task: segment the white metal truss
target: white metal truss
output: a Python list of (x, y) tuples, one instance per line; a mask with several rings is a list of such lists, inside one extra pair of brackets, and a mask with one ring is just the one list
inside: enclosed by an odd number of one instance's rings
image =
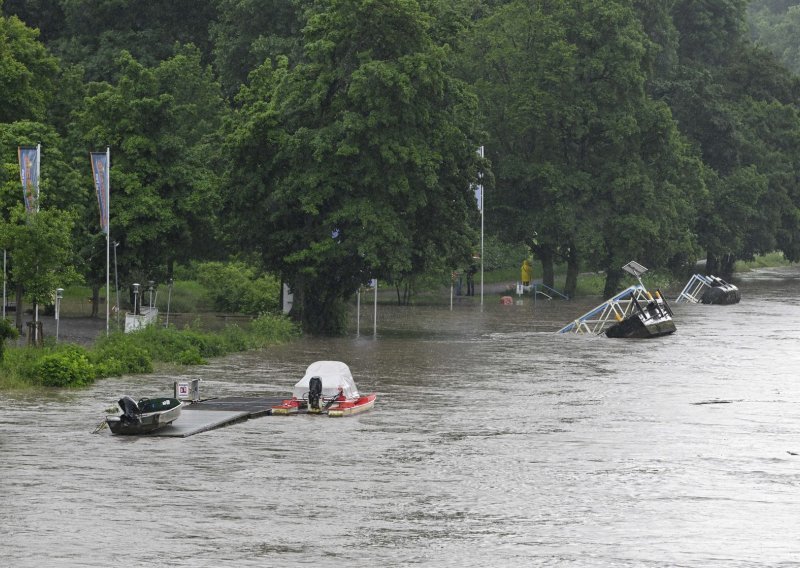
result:
[(706, 288), (712, 287), (712, 282), (709, 277), (701, 274), (694, 274), (687, 283), (683, 290), (677, 298), (675, 303), (699, 303)]
[(631, 315), (635, 309), (639, 309), (652, 301), (656, 301), (660, 306), (664, 303), (658, 291), (654, 295), (647, 291), (642, 284), (637, 284), (624, 290), (578, 318), (561, 329), (557, 333), (593, 334), (598, 335), (604, 332), (607, 327)]

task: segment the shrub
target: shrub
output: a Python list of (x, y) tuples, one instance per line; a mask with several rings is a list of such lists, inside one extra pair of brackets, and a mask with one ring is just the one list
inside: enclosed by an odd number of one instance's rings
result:
[(0, 318), (0, 361), (3, 361), (5, 344), (6, 339), (16, 339), (18, 336), (18, 331), (11, 321), (6, 318)]
[(215, 308), (221, 311), (256, 314), (265, 311), (277, 310), (280, 297), (280, 283), (276, 278), (270, 275), (258, 275), (255, 269), (242, 262), (208, 262), (198, 265), (197, 270), (198, 281), (207, 289)]
[(299, 335), (299, 328), (287, 316), (268, 313), (263, 313), (251, 323), (251, 330), (254, 340), (254, 346), (260, 346), (271, 343), (281, 343)]
[(36, 365), (36, 374), (42, 384), (46, 386), (60, 387), (81, 386), (91, 383), (95, 377), (96, 370), (89, 360), (87, 351), (79, 346), (69, 345), (51, 354), (43, 356)]
[(188, 348), (179, 353), (176, 362), (183, 365), (204, 365), (209, 362), (203, 358), (197, 348)]
[(125, 374), (149, 373), (153, 371), (152, 358), (147, 350), (138, 346), (121, 334), (116, 334), (100, 342), (91, 354), (90, 359), (95, 366), (98, 377), (119, 376)]

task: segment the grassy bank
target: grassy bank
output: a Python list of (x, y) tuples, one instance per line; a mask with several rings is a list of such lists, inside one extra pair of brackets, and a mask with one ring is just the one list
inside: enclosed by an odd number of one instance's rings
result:
[(245, 327), (231, 325), (216, 333), (192, 329), (181, 330), (152, 326), (136, 333), (127, 334), (119, 333), (99, 339), (94, 345), (88, 348), (72, 344), (51, 344), (42, 348), (24, 347), (8, 348), (0, 365), (0, 390), (13, 390), (46, 387), (76, 387), (85, 386), (100, 378), (153, 372), (153, 364), (162, 363), (185, 365), (204, 364), (208, 358), (285, 342), (299, 335), (297, 326), (282, 316), (264, 314)]

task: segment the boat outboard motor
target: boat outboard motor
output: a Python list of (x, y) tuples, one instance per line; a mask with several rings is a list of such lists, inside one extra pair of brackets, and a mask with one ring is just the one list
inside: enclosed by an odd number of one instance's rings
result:
[(310, 378), (309, 382), (308, 405), (310, 409), (320, 409), (320, 404), (322, 392), (322, 382), (321, 377), (315, 376)]
[(125, 423), (136, 424), (140, 423), (141, 421), (140, 417), (141, 411), (137, 403), (129, 396), (124, 396), (117, 402), (123, 412), (120, 418), (121, 422)]

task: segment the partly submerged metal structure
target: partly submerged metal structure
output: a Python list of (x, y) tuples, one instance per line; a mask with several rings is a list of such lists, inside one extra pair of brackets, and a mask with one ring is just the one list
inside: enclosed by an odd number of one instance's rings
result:
[(605, 333), (607, 337), (620, 338), (648, 338), (671, 334), (676, 330), (672, 317), (672, 312), (667, 303), (658, 290), (652, 295), (642, 284), (641, 277), (648, 269), (633, 261), (624, 266), (623, 270), (636, 277), (639, 283), (624, 290), (578, 318), (558, 331), (558, 333), (592, 334), (597, 335)]
[(676, 300), (677, 303), (730, 304), (734, 304), (740, 302), (741, 296), (738, 287), (732, 284), (726, 282), (721, 278), (711, 275), (694, 274), (690, 279)]

